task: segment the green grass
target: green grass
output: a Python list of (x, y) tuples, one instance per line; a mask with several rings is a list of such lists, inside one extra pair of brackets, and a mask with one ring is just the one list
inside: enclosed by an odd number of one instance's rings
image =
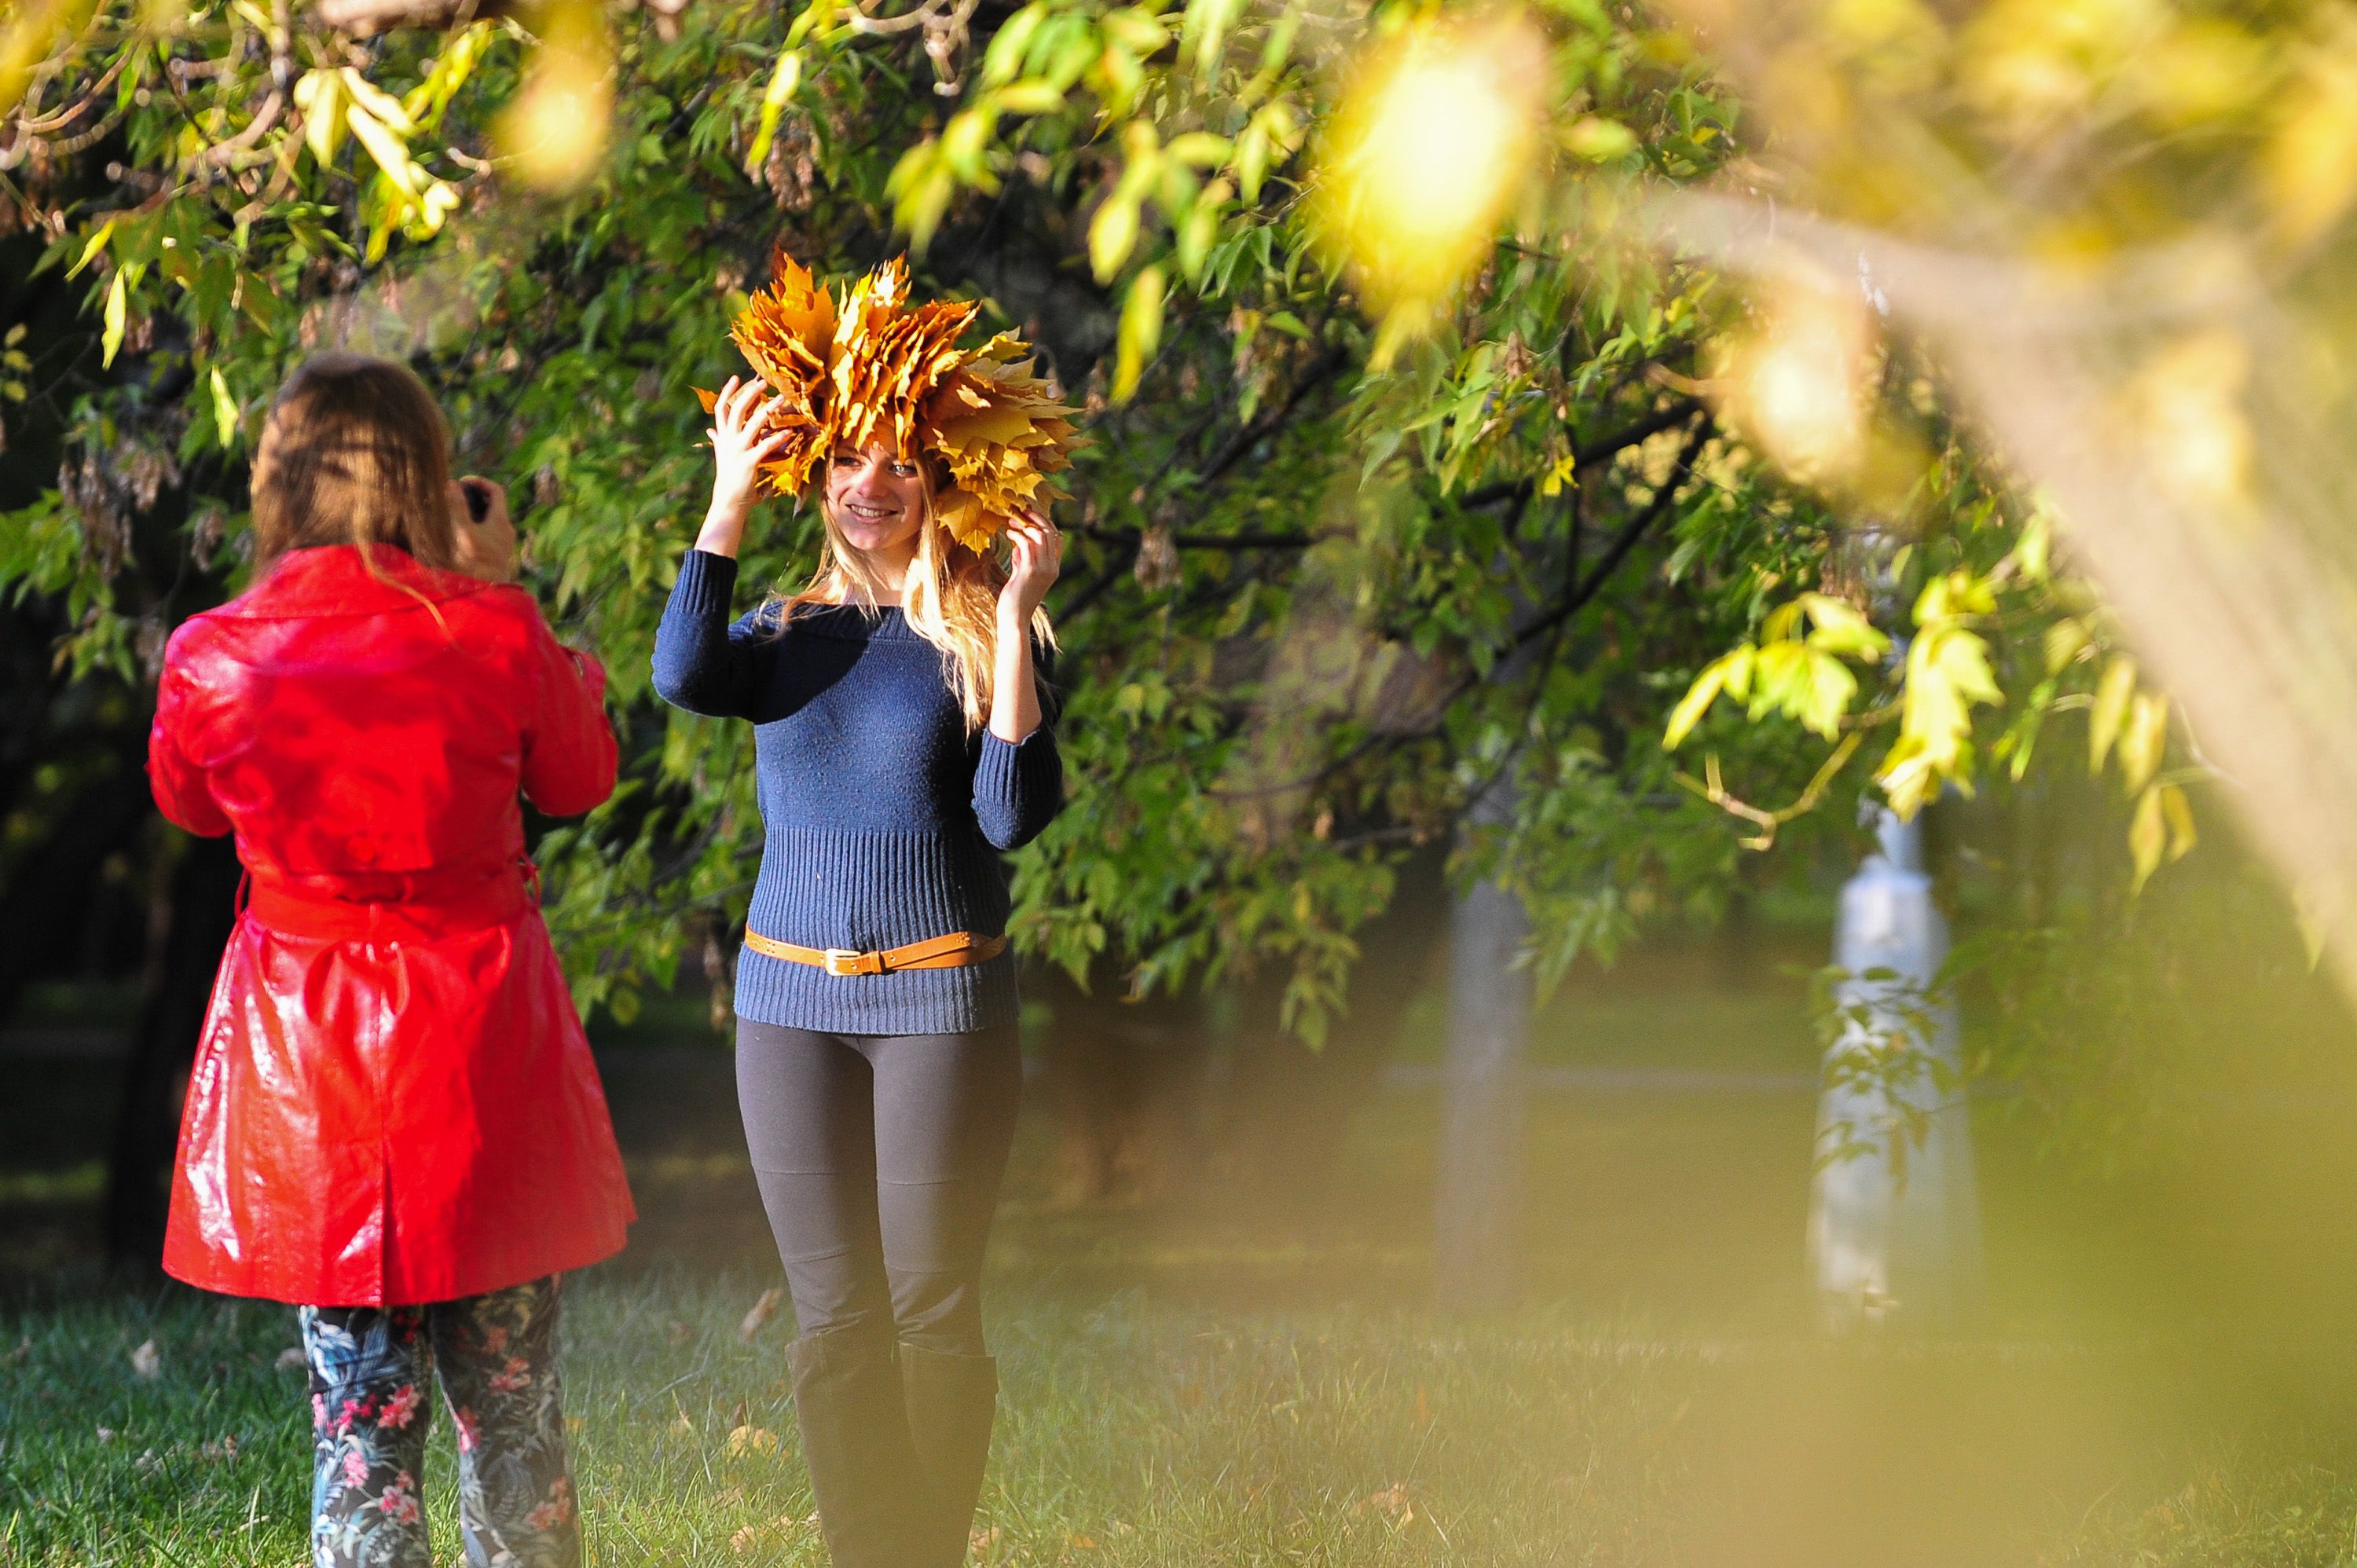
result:
[[(1813, 1334), (1801, 1262), (1813, 1108), (1807, 1090), (1636, 1093), (1576, 1081), (1531, 1095), (1520, 1237), (1527, 1308), (1474, 1322), (1428, 1312), (1438, 1095), (1425, 1089), (1229, 1108), (1204, 1158), (1115, 1203), (1068, 1202), (1044, 1094), (1025, 1122), (994, 1242), (993, 1326), (1007, 1392), (983, 1517), (989, 1563), (1059, 1568), (1564, 1565), (1567, 1568), (2357, 1568), (2357, 1075), (2283, 1068), (2275, 1045), (2307, 1037), (2270, 1015), (2187, 1055), (2201, 1112), (2151, 1164), (2104, 1176), (2052, 1156), (2025, 1103), (1975, 1106), (1992, 1303), (1974, 1338), (1830, 1344)], [(91, 1061), (16, 1060), (0, 1106), (0, 1568), (290, 1568), (303, 1559), (308, 1417), (289, 1309), (105, 1283), (92, 1269), (108, 1086)], [(782, 1379), (783, 1322), (746, 1342), (737, 1325), (777, 1273), (737, 1127), (727, 1053), (620, 1049), (605, 1065), (642, 1218), (621, 1261), (584, 1276), (569, 1299), (567, 1375), (593, 1563), (726, 1568), (821, 1563)], [(1542, 1065), (1789, 1074), (1811, 1059), (1792, 980), (1721, 981), (1693, 960), (1636, 958), (1572, 977), (1533, 1042)], [(455, 1562), (447, 1434), (428, 1467), (436, 1540)], [(1431, 1019), (1368, 1018), (1412, 1060)], [(132, 1352), (152, 1339), (159, 1370), (141, 1378)]]
[[(1092, 1303), (1001, 1292), (996, 1333), (1006, 1387), (996, 1458), (982, 1511), (987, 1562), (1037, 1564), (1570, 1564), (2107, 1563), (2341, 1565), (2351, 1551), (2357, 1472), (2318, 1462), (2335, 1439), (2253, 1436), (2212, 1400), (2155, 1399), (2188, 1346), (2106, 1350), (2019, 1342), (1832, 1346), (1803, 1337), (1713, 1341), (1533, 1312), (1473, 1325), (1372, 1308), (1239, 1315), (1157, 1303), (1137, 1290)], [(1, 1313), (0, 1563), (286, 1565), (301, 1560), (308, 1455), (301, 1370), (278, 1362), (294, 1339), (290, 1312), (175, 1292), (66, 1300)], [(566, 1372), (594, 1563), (686, 1564), (821, 1563), (781, 1375), (782, 1324), (743, 1340), (737, 1326), (766, 1274), (591, 1274), (570, 1297)], [(438, 1541), (454, 1550), (447, 1432), (428, 1466)], [(151, 1340), (161, 1368), (142, 1378), (131, 1352)]]

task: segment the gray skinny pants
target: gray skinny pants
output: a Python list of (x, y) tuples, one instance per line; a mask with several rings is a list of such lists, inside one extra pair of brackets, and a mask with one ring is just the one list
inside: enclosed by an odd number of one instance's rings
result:
[(1008, 1155), (1021, 1090), (1019, 1039), (1015, 1026), (953, 1035), (877, 1036), (821, 1033), (739, 1018), (736, 1063), (740, 1108), (752, 1165), (785, 1272), (799, 1330), (806, 1336), (891, 1323), (901, 1339), (949, 1355), (985, 1355), (980, 1270)]

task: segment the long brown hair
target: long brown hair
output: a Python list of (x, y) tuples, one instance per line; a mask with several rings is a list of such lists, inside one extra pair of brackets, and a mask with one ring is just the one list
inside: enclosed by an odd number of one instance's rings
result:
[(338, 544), (396, 547), (428, 567), (451, 570), (457, 566), (447, 426), (431, 393), (410, 370), (387, 360), (337, 350), (311, 358), (291, 375), (272, 404), (253, 465), (251, 489), (258, 571), (288, 550)]
[[(978, 731), (987, 723), (994, 697), (997, 630), (996, 602), (1006, 577), (994, 553), (977, 553), (958, 543), (938, 521), (933, 499), (942, 481), (930, 460), (919, 460), (925, 499), (917, 551), (902, 584), (901, 608), (909, 626), (942, 652), (949, 682), (956, 692), (969, 731)], [(794, 605), (849, 602), (875, 611), (883, 581), (864, 553), (847, 540), (826, 500), (823, 463), (820, 466), (817, 505), (823, 526), (824, 544), (818, 568), (804, 589), (777, 600), (776, 624), (781, 628)], [(1052, 628), (1043, 608), (1034, 614), (1029, 631), (1038, 641), (1051, 650), (1057, 644)]]

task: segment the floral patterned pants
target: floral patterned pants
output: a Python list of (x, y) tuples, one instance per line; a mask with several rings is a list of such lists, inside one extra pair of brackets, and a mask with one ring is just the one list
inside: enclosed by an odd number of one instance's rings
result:
[(430, 1568), (433, 1563), (420, 1495), (429, 1418), (429, 1385), (436, 1372), (458, 1439), (460, 1517), (468, 1563), (475, 1568), (576, 1568), (581, 1554), (556, 1365), (560, 1283), (551, 1276), (500, 1291), (444, 1303), (385, 1307), (302, 1307), (299, 1316), (309, 1373), (315, 1438), (312, 1546), (315, 1568)]

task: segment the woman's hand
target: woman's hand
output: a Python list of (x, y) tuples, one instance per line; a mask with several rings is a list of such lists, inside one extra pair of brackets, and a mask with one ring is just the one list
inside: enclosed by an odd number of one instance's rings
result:
[(1012, 630), (1018, 639), (1028, 638), (1030, 622), (1060, 573), (1062, 539), (1060, 532), (1044, 511), (1027, 508), (1009, 521), (1006, 532), (1013, 549), (1009, 575), (997, 600), (1002, 638)]
[[(493, 583), (511, 583), (516, 576), (517, 542), (502, 486), (478, 476), (468, 476), (451, 483), (451, 499), (454, 511), (454, 538), (459, 571)], [(484, 516), (476, 521), (467, 496), (470, 490), (485, 498)]]
[(755, 497), (759, 467), (791, 434), (788, 429), (764, 432), (782, 396), (761, 397), (765, 388), (759, 381), (731, 377), (720, 392), (713, 412), (715, 423), (707, 431), (715, 455), (716, 469), (712, 501), (695, 547), (732, 558), (737, 554), (745, 523)]

